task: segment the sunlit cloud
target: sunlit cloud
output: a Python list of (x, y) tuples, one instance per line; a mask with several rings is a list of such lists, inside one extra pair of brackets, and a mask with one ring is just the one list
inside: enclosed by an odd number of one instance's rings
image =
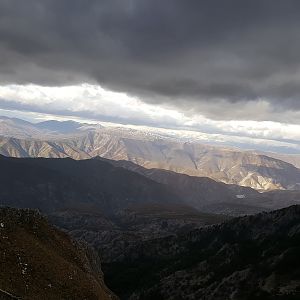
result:
[(0, 109), (15, 110), (13, 114), (19, 115), (15, 112), (26, 112), (28, 118), (32, 120), (55, 119), (70, 119), (82, 122), (107, 122), (132, 126), (146, 126), (150, 128), (168, 129), (169, 134), (183, 137), (187, 140), (191, 138), (201, 141), (213, 141), (221, 143), (244, 144), (254, 148), (263, 144), (276, 147), (299, 149), (300, 125), (268, 121), (222, 120), (214, 120), (199, 114), (184, 113), (184, 110), (179, 111), (174, 108), (146, 103), (140, 99), (127, 94), (108, 90), (99, 85), (85, 84), (55, 87), (35, 85), (14, 85), (0, 86)]

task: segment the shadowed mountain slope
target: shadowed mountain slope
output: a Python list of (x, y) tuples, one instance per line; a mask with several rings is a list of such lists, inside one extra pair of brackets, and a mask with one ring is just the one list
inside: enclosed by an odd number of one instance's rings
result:
[[(138, 173), (159, 183), (165, 184), (169, 187), (181, 197), (185, 203), (200, 210), (205, 206), (216, 203), (225, 202), (242, 204), (237, 195), (242, 195), (246, 197), (252, 198), (259, 195), (257, 191), (253, 189), (236, 185), (230, 185), (215, 181), (207, 177), (200, 177), (183, 174), (161, 169), (148, 169), (128, 161), (122, 161), (106, 160), (98, 156), (96, 159), (109, 162), (115, 166), (124, 168)], [(248, 199), (243, 201), (248, 202)]]
[(300, 249), (300, 206), (291, 206), (291, 207), (268, 213), (262, 213), (252, 216), (236, 218), (219, 225), (198, 229), (182, 235), (150, 240), (132, 247), (128, 247), (124, 256), (115, 261), (104, 265), (104, 269), (109, 286), (119, 293), (122, 299), (201, 299), (205, 300), (230, 299), (234, 300), (249, 299), (288, 299), (295, 300), (300, 298), (300, 266), (298, 256)]
[[(18, 159), (1, 156), (0, 161), (1, 172), (0, 177), (0, 203), (12, 206), (38, 208), (47, 213), (58, 211), (71, 210), (85, 212), (101, 213), (107, 216), (112, 215), (121, 210), (151, 204), (169, 205), (170, 210), (176, 206), (185, 206), (206, 212), (232, 214), (224, 209), (227, 205), (233, 211), (232, 215), (237, 215), (251, 213), (279, 208), (299, 203), (299, 191), (277, 191), (261, 194), (252, 189), (233, 185), (227, 185), (208, 178), (195, 177), (164, 170), (154, 169), (147, 169), (126, 161), (113, 161), (104, 159), (76, 160), (68, 158), (63, 159), (25, 158)], [(223, 208), (216, 205), (222, 204)]]
[(180, 203), (180, 199), (165, 186), (134, 172), (122, 168), (118, 168), (107, 162), (92, 160), (77, 161), (70, 159), (25, 159), (7, 158), (2, 156), (0, 159), (0, 166), (1, 170), (0, 177), (0, 203), (3, 205), (8, 205), (20, 207), (25, 207), (38, 208), (46, 212), (68, 209), (84, 209), (92, 211), (97, 210), (100, 212), (108, 214), (131, 205), (147, 203)]
[(231, 185), (218, 182), (206, 177), (191, 176), (161, 169), (148, 169), (128, 161), (120, 161), (108, 160), (98, 157), (96, 159), (109, 162), (116, 166), (125, 168), (134, 171), (155, 181), (166, 185), (182, 199), (187, 204), (204, 212), (209, 212), (230, 215), (241, 215), (259, 213), (257, 212), (281, 208), (300, 203), (300, 191), (277, 190), (268, 192), (260, 193), (253, 189), (236, 185)]

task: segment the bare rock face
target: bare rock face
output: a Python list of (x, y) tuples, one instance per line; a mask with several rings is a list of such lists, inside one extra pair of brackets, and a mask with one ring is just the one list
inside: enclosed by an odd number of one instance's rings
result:
[(35, 299), (104, 299), (117, 299), (117, 297), (108, 289), (104, 283), (98, 255), (90, 248), (84, 244), (80, 244), (74, 241), (66, 234), (50, 226), (46, 220), (36, 211), (24, 209), (20, 210), (6, 207), (0, 208), (0, 263), (1, 267), (0, 280), (1, 291), (0, 292), (0, 299)]

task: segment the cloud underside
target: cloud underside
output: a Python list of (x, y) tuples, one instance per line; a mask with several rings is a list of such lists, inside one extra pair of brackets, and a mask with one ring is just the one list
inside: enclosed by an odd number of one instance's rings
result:
[[(189, 115), (177, 110), (147, 103), (123, 93), (112, 92), (98, 86), (100, 85), (82, 84), (73, 86), (49, 87), (34, 85), (9, 85), (0, 87), (0, 115), (10, 110), (9, 116), (17, 116), (22, 117), (30, 112), (30, 119), (53, 119), (53, 116), (63, 119), (76, 119), (80, 121), (87, 120), (91, 122), (103, 121), (128, 125), (135, 125), (151, 127), (155, 131), (164, 130), (157, 127), (166, 128), (169, 135), (172, 131), (179, 139), (186, 136), (187, 140), (196, 138), (203, 142), (215, 142), (247, 148), (298, 153), (300, 152), (300, 124), (286, 124), (278, 122), (231, 120), (214, 120), (199, 114)], [(253, 104), (247, 104), (240, 107), (240, 111), (262, 111), (267, 109), (262, 102), (253, 108)]]
[(139, 0), (99, 1), (93, 0), (29, 1), (5, 0), (0, 2), (0, 81), (2, 85), (32, 83), (48, 86), (61, 86), (79, 84), (83, 82), (101, 85), (107, 89), (124, 92), (140, 99), (145, 102), (167, 106), (184, 112), (190, 116), (200, 114), (216, 119), (270, 120), (291, 123), (299, 123), (300, 97), (300, 20), (299, 16), (300, 1), (281, 1), (261, 0), (243, 1), (237, 0), (219, 1), (179, 0), (153, 1)]

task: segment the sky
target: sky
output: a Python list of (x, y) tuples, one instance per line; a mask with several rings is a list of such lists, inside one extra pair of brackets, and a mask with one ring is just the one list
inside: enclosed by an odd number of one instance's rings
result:
[[(0, 0), (0, 112), (38, 119), (41, 114), (50, 118), (60, 116), (64, 118), (112, 122), (185, 131), (195, 131), (201, 133), (222, 136), (230, 145), (237, 138), (242, 139), (248, 148), (256, 148), (258, 144), (268, 143), (281, 152), (300, 152), (300, 2), (296, 0), (224, 0), (163, 0), (88, 0), (46, 0), (34, 1)], [(278, 149), (278, 144), (284, 145)]]

